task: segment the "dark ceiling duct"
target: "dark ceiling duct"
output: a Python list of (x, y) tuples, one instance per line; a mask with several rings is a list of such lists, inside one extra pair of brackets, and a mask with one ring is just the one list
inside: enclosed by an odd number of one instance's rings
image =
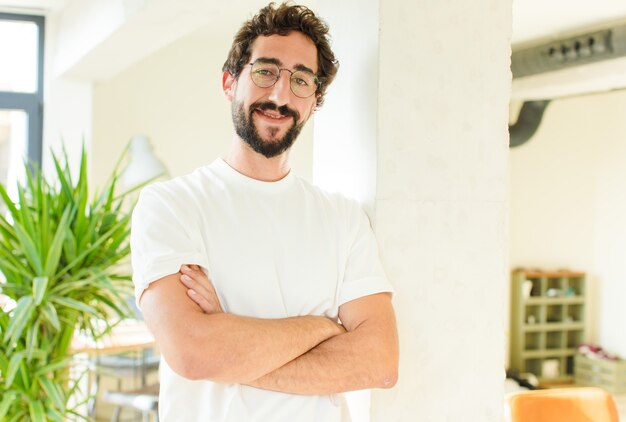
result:
[(626, 56), (626, 23), (605, 29), (588, 32), (562, 39), (549, 41), (530, 47), (517, 49), (512, 53), (511, 62), (511, 67), (513, 78), (518, 78), (596, 62), (614, 59)]
[(509, 147), (511, 148), (519, 146), (527, 142), (536, 132), (541, 122), (544, 112), (551, 100), (541, 100), (539, 101), (528, 101), (523, 104), (516, 123), (509, 127), (510, 141)]

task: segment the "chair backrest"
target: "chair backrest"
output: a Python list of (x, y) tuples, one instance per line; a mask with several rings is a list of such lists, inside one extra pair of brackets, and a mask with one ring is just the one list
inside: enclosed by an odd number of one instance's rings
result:
[(505, 414), (507, 422), (620, 422), (615, 404), (610, 394), (600, 388), (590, 387), (582, 387), (580, 388), (563, 388), (517, 392), (506, 395)]

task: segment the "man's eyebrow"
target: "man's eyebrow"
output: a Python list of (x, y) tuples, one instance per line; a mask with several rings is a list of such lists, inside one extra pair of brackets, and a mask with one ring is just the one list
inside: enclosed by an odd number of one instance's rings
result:
[(306, 66), (301, 64), (296, 64), (298, 65), (295, 65), (294, 69), (298, 71), (303, 71), (308, 72), (312, 74), (316, 74), (310, 68)]
[[(268, 63), (278, 65), (276, 66), (282, 67), (283, 65), (282, 61), (276, 58), (270, 57), (260, 57), (255, 60), (255, 62), (257, 62)], [(294, 66), (294, 70), (308, 72), (312, 74), (315, 74), (312, 69), (302, 64), (297, 64)]]
[(282, 62), (278, 59), (277, 58), (263, 57), (259, 57), (253, 62), (258, 62), (274, 64), (278, 66), (282, 66)]

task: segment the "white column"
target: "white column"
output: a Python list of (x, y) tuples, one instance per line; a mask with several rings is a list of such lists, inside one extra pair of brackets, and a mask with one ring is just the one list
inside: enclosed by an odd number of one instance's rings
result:
[(400, 379), (395, 389), (375, 391), (372, 397), (372, 421), (501, 421), (504, 373), (506, 283), (508, 279), (507, 189), (509, 73), (511, 2), (490, 0), (439, 2), (390, 0), (365, 2), (321, 0), (315, 10), (329, 21), (336, 51), (343, 66), (326, 105), (315, 118), (314, 179), (362, 200), (370, 210), (387, 274), (398, 291), (395, 300), (401, 345)]
[(376, 191), (376, 149), (378, 125), (378, 96), (379, 12), (377, 0), (350, 0), (338, 2), (323, 0), (315, 7), (315, 12), (329, 24), (332, 37), (332, 48), (340, 63), (339, 71), (327, 94), (325, 103), (315, 116), (314, 124), (313, 175), (316, 184), (327, 190), (342, 192), (362, 202), (370, 215), (372, 216)]

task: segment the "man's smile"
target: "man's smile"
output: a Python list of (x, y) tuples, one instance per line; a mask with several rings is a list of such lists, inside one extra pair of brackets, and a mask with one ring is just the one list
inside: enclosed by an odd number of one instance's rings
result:
[(277, 111), (271, 110), (263, 110), (259, 108), (254, 109), (254, 114), (261, 118), (261, 120), (269, 122), (273, 124), (279, 124), (291, 121), (292, 116), (288, 115), (284, 115)]

